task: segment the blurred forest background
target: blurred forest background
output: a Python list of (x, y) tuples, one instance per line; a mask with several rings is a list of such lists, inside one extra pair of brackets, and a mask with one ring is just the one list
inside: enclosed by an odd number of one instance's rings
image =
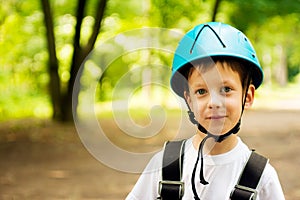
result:
[[(143, 39), (140, 31), (149, 27), (157, 27), (183, 34), (197, 24), (209, 21), (218, 21), (228, 23), (243, 31), (251, 41), (256, 50), (265, 74), (264, 82), (257, 92), (254, 109), (246, 114), (241, 135), (250, 147), (255, 147), (270, 158), (278, 173), (288, 200), (300, 199), (300, 188), (298, 168), (300, 163), (299, 153), (300, 129), (299, 123), (300, 111), (300, 39), (300, 0), (188, 0), (76, 0), (0, 0), (0, 176), (0, 199), (124, 199), (137, 180), (138, 175), (118, 172), (96, 161), (83, 147), (73, 123), (73, 116), (84, 113), (84, 101), (81, 96), (89, 92), (90, 76), (85, 74), (80, 67), (89, 55), (93, 55), (86, 65), (99, 78), (94, 92), (95, 98), (94, 107), (102, 127), (108, 133), (107, 137), (117, 146), (132, 152), (146, 152), (160, 149), (166, 139), (170, 139), (178, 129), (181, 108), (170, 103), (169, 99), (172, 95), (168, 89), (172, 53), (152, 49), (145, 51), (126, 52), (130, 41), (139, 41)], [(155, 104), (161, 105), (170, 114), (160, 134), (154, 137), (147, 136), (138, 138), (127, 136), (111, 113), (113, 105), (120, 109), (117, 104), (112, 104), (119, 100), (127, 101), (136, 125), (149, 125), (149, 112)], [(162, 44), (169, 44), (175, 49), (180, 37), (166, 38), (156, 40)], [(160, 82), (163, 87), (155, 85), (145, 88), (140, 85), (153, 82)], [(76, 78), (81, 77), (82, 91), (75, 87)], [(194, 129), (187, 125), (185, 130), (192, 134)], [(116, 53), (121, 55), (112, 61)], [(161, 114), (160, 110), (153, 110), (157, 114)], [(124, 118), (125, 124), (129, 120)]]
[[(166, 28), (184, 33), (199, 23), (215, 20), (231, 24), (246, 33), (255, 47), (265, 72), (264, 92), (276, 91), (280, 90), (280, 97), (288, 98), (292, 95), (297, 95), (298, 87), (288, 90), (293, 85), (299, 85), (300, 59), (300, 40), (298, 39), (300, 31), (300, 2), (292, 0), (280, 0), (276, 1), (268, 0), (245, 1), (239, 0), (193, 0), (189, 1), (165, 0), (130, 0), (126, 1), (110, 0), (68, 1), (2, 0), (0, 11), (0, 42), (1, 46), (0, 71), (0, 85), (1, 89), (0, 104), (0, 120), (6, 120), (12, 118), (34, 117), (51, 118), (61, 121), (72, 121), (72, 116), (70, 107), (74, 82), (80, 66), (88, 54), (95, 47), (116, 35), (132, 29), (148, 27), (159, 27)], [(137, 54), (135, 59), (123, 59), (116, 63), (113, 70), (107, 70), (101, 78), (101, 101), (111, 101), (111, 92), (118, 80), (118, 76), (131, 68), (133, 63), (140, 59)], [(159, 56), (160, 62), (170, 67), (172, 56), (166, 57)], [(123, 46), (119, 46), (109, 51), (115, 51)], [(273, 99), (278, 98), (278, 91), (276, 94)]]

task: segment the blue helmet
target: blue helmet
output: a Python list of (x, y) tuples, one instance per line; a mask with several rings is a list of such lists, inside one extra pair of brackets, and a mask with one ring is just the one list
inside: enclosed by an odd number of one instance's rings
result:
[(175, 93), (182, 97), (183, 97), (183, 77), (182, 73), (195, 61), (206, 58), (223, 57), (229, 57), (242, 60), (247, 63), (247, 67), (252, 68), (252, 82), (257, 89), (261, 85), (263, 78), (263, 72), (256, 55), (256, 53), (252, 45), (249, 40), (242, 32), (231, 26), (223, 23), (215, 22), (210, 22), (208, 23), (198, 25), (184, 35), (179, 44), (175, 52), (172, 67), (171, 86)]

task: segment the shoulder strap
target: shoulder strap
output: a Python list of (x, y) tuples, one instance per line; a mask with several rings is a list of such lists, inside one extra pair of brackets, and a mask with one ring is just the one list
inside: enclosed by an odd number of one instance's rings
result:
[(253, 151), (252, 152), (247, 163), (246, 164), (244, 169), (237, 184), (233, 190), (231, 194), (231, 200), (254, 200), (256, 199), (257, 191), (256, 189), (266, 165), (268, 163), (268, 159), (261, 155)]
[(182, 141), (174, 141), (170, 142), (170, 141), (165, 143), (163, 159), (162, 174), (162, 179), (159, 183), (159, 193), (160, 197), (158, 197), (158, 199), (167, 200), (181, 200), (182, 197), (184, 193), (184, 183), (180, 181), (182, 176), (183, 162), (184, 150), (185, 140), (180, 140)]

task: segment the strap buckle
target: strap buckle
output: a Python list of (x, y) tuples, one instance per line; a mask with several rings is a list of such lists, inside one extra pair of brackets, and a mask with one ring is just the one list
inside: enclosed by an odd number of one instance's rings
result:
[(171, 187), (177, 186), (179, 188), (178, 195), (180, 199), (183, 197), (184, 193), (184, 182), (178, 181), (160, 180), (162, 181), (159, 181), (159, 183), (158, 192), (160, 196), (162, 195), (162, 191), (163, 185)]
[(231, 193), (230, 197), (232, 197), (233, 193), (236, 192), (242, 193), (247, 196), (248, 199), (246, 200), (256, 200), (257, 194), (257, 190), (252, 188), (236, 184), (234, 189)]

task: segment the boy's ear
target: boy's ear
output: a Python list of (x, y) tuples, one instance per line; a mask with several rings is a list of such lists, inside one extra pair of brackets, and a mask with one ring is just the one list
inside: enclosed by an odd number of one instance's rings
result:
[(255, 86), (252, 84), (250, 84), (250, 85), (247, 92), (245, 105), (244, 107), (245, 109), (249, 109), (252, 105), (254, 101), (255, 90)]

